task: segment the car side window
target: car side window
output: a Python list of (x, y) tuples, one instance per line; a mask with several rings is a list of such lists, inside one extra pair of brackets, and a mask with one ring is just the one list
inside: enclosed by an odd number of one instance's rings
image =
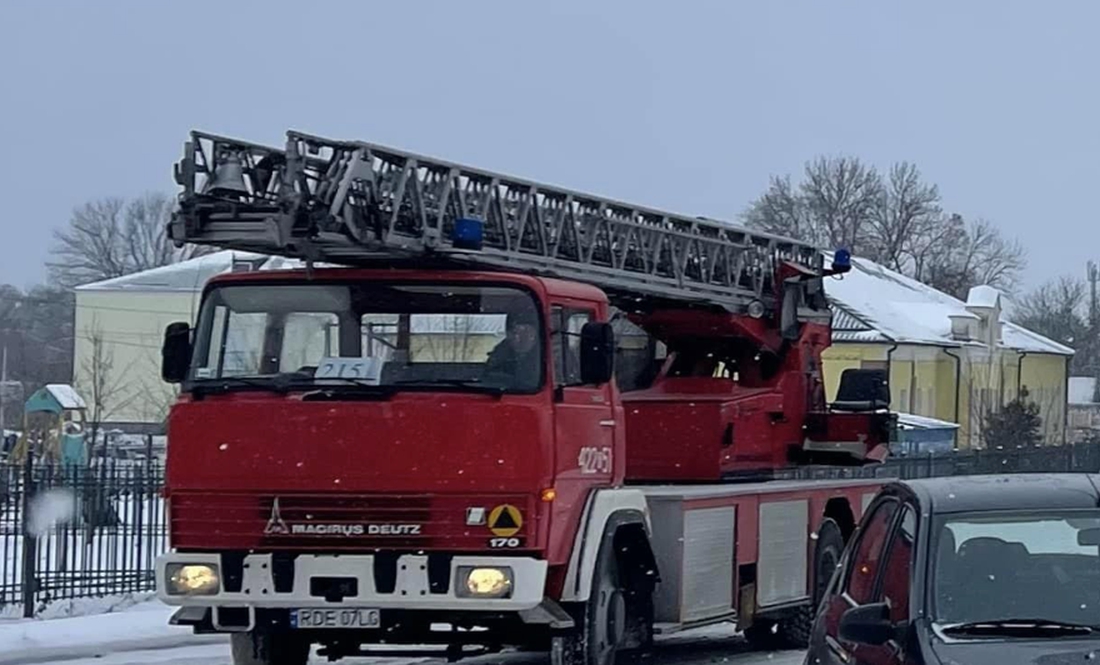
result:
[(900, 526), (890, 544), (882, 570), (881, 597), (889, 604), (891, 621), (897, 623), (908, 621), (912, 563), (916, 533), (916, 511), (907, 504), (903, 509)]
[(872, 513), (865, 523), (851, 558), (845, 578), (845, 592), (856, 604), (864, 604), (872, 601), (876, 579), (884, 553), (885, 547), (897, 508), (897, 501), (888, 500), (875, 507)]

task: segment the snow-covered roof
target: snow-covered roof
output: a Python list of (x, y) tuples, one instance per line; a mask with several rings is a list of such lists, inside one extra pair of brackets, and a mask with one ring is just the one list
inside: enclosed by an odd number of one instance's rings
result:
[[(196, 293), (200, 292), (208, 280), (217, 275), (231, 271), (236, 264), (243, 262), (252, 263), (252, 270), (285, 270), (305, 268), (305, 262), (297, 259), (241, 251), (223, 250), (173, 264), (120, 277), (78, 286), (76, 291), (109, 291), (162, 292), (166, 291)], [(315, 262), (315, 267), (336, 267), (335, 264)]]
[(903, 429), (957, 429), (960, 425), (951, 422), (930, 417), (907, 413), (899, 413), (897, 414), (898, 420), (898, 425)]
[[(902, 343), (956, 347), (965, 344), (951, 336), (951, 317), (978, 319), (977, 315), (967, 309), (967, 303), (871, 261), (861, 258), (853, 258), (851, 271), (839, 277), (826, 279), (825, 289), (839, 324), (834, 342), (873, 342), (886, 341)], [(1061, 355), (1072, 355), (1074, 350), (1002, 318), (1002, 347), (1016, 350)], [(995, 289), (975, 287), (970, 295), (983, 306), (1001, 296)], [(832, 259), (831, 254), (826, 253), (826, 263)]]
[(201, 291), (207, 280), (214, 276), (231, 270), (236, 262), (245, 261), (257, 263), (270, 261), (270, 257), (254, 253), (225, 250), (201, 256), (174, 264), (80, 286), (76, 287), (76, 291), (116, 291), (161, 292), (168, 291), (193, 293)]
[(86, 403), (71, 385), (65, 384), (47, 384), (44, 388), (57, 403), (62, 408), (67, 410), (74, 409), (86, 409)]
[(991, 308), (1000, 307), (1001, 293), (993, 287), (988, 285), (979, 285), (973, 287), (969, 290), (966, 304), (974, 307)]
[(1094, 392), (1096, 379), (1092, 377), (1070, 377), (1068, 388), (1068, 404), (1086, 405), (1094, 403)]

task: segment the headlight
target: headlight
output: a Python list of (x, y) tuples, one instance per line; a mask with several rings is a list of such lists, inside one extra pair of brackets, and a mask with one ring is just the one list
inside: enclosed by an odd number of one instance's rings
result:
[(215, 595), (220, 589), (220, 580), (218, 566), (210, 564), (186, 564), (175, 563), (167, 565), (165, 573), (168, 595)]
[(458, 580), (457, 595), (461, 597), (500, 598), (507, 598), (511, 596), (513, 584), (513, 576), (511, 568), (505, 567), (458, 567)]

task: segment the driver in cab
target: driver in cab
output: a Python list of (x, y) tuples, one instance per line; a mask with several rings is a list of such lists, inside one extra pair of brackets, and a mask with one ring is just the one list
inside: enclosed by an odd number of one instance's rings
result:
[(534, 311), (526, 309), (517, 312), (513, 311), (508, 314), (506, 322), (506, 337), (490, 352), (486, 363), (485, 372), (487, 382), (505, 385), (514, 390), (532, 391), (538, 388), (542, 372), (542, 357), (539, 341), (539, 321)]

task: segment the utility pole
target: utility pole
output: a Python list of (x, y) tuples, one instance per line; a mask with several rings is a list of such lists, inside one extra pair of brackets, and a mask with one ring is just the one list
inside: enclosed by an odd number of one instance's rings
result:
[(1089, 300), (1087, 340), (1085, 350), (1088, 355), (1085, 364), (1087, 368), (1085, 374), (1094, 378), (1094, 392), (1092, 396), (1093, 403), (1100, 402), (1100, 358), (1096, 358), (1100, 350), (1100, 303), (1098, 303), (1098, 282), (1100, 282), (1100, 266), (1090, 260), (1087, 265), (1087, 280), (1089, 284)]
[(2, 445), (2, 441), (5, 435), (4, 433), (6, 420), (5, 419), (5, 396), (7, 384), (7, 347), (5, 343), (0, 354), (0, 445)]

